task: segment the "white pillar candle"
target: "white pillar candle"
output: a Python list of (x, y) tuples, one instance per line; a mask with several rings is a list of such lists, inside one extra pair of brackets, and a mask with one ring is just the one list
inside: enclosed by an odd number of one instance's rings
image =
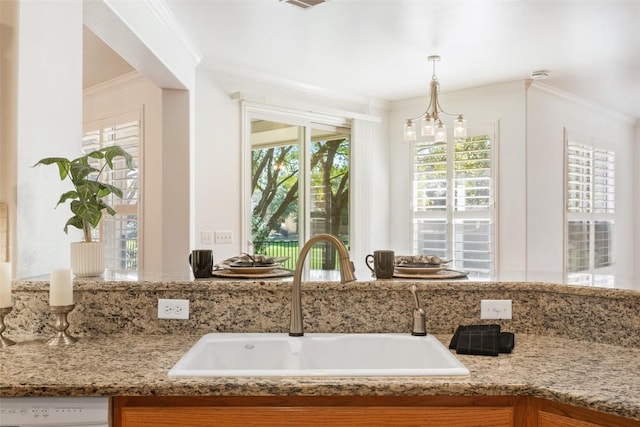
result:
[(52, 306), (67, 306), (73, 304), (73, 294), (72, 271), (71, 269), (53, 269), (50, 275), (50, 297), (49, 304)]
[(11, 283), (12, 275), (11, 264), (6, 262), (0, 262), (0, 308), (12, 307), (12, 292)]

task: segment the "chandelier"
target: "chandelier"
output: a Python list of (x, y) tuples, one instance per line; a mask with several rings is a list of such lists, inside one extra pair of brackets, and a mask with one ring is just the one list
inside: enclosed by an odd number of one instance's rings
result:
[(404, 125), (404, 140), (409, 141), (415, 141), (417, 136), (415, 121), (420, 119), (421, 136), (433, 137), (436, 144), (446, 144), (447, 140), (447, 133), (446, 126), (442, 121), (440, 116), (443, 115), (457, 117), (454, 122), (454, 131), (453, 133), (455, 138), (465, 138), (467, 135), (466, 121), (461, 114), (450, 114), (444, 111), (440, 105), (438, 100), (439, 84), (435, 70), (436, 64), (441, 58), (437, 55), (428, 56), (429, 61), (433, 62), (433, 73), (430, 85), (430, 99), (429, 104), (425, 112), (421, 115), (412, 119), (408, 119)]

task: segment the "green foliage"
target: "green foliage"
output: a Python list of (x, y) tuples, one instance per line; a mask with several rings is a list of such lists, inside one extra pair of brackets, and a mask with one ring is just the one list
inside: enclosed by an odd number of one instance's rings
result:
[[(298, 194), (300, 162), (299, 145), (286, 144), (273, 147), (252, 150), (252, 241), (257, 242), (268, 240), (271, 232), (279, 230), (281, 224), (291, 219), (298, 220)], [(331, 228), (326, 231), (337, 236), (342, 229), (348, 226), (349, 172), (350, 143), (348, 138), (340, 138), (335, 140), (317, 141), (310, 145), (310, 183), (312, 188), (319, 189), (316, 200), (318, 209), (310, 214), (314, 217), (323, 218)], [(255, 247), (257, 254), (260, 248)]]
[(453, 171), (455, 182), (455, 188), (449, 190), (446, 185), (449, 165), (447, 161), (447, 146), (443, 145), (421, 144), (417, 145), (415, 177), (415, 190), (420, 196), (416, 202), (416, 209), (445, 209), (447, 201), (447, 191), (454, 191), (456, 200), (464, 195), (465, 208), (468, 209), (474, 206), (485, 207), (490, 199), (487, 190), (491, 178), (490, 174), (491, 164), (490, 151), (491, 141), (488, 135), (478, 135), (465, 138), (456, 139), (453, 148)]
[(254, 248), (254, 253), (259, 254), (265, 253), (266, 243), (268, 239), (270, 231), (264, 222), (261, 221), (261, 219), (255, 216), (252, 216), (252, 232)]
[[(69, 225), (83, 230), (86, 243), (91, 241), (91, 230), (99, 225), (103, 211), (111, 215), (115, 214), (114, 210), (102, 199), (108, 195), (113, 194), (121, 198), (123, 194), (120, 188), (99, 181), (100, 176), (105, 168), (113, 169), (113, 162), (115, 158), (122, 157), (128, 169), (133, 170), (133, 157), (119, 146), (114, 145), (97, 150), (72, 160), (60, 157), (53, 157), (41, 159), (33, 166), (57, 164), (60, 180), (69, 179), (75, 189), (62, 194), (56, 206), (66, 202), (70, 202), (70, 208), (73, 215), (65, 225), (64, 230), (67, 234)], [(103, 160), (104, 164), (98, 169), (90, 164), (90, 159)]]
[(297, 209), (299, 158), (299, 147), (295, 145), (285, 145), (264, 149), (252, 150), (252, 181), (253, 185), (252, 194), (252, 223), (254, 235), (254, 239), (262, 240), (262, 233), (266, 238), (270, 230), (278, 229), (280, 224), (288, 217), (297, 213)]
[[(254, 242), (255, 247), (259, 246), (263, 249), (259, 252), (255, 252), (266, 256), (279, 257), (290, 257), (281, 263), (282, 267), (288, 269), (295, 269), (299, 256), (300, 245), (298, 240), (287, 240), (285, 241), (272, 241)], [(309, 267), (313, 270), (320, 270), (324, 269), (339, 270), (339, 257), (334, 257), (333, 265), (327, 266), (325, 261), (326, 253), (326, 246), (316, 244), (312, 247), (306, 259)], [(346, 247), (349, 248), (349, 242), (342, 240)], [(334, 251), (333, 246), (330, 251)]]

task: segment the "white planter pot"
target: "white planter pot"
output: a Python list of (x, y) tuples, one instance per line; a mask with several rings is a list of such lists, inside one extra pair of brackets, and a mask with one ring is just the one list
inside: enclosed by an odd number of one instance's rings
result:
[(71, 268), (75, 276), (82, 277), (101, 276), (104, 271), (104, 245), (100, 242), (73, 242), (71, 245)]

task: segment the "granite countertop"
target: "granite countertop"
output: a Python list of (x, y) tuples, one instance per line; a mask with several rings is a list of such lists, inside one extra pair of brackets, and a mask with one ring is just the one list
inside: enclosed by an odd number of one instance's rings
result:
[[(513, 353), (492, 357), (458, 355), (459, 360), (470, 370), (470, 375), (463, 377), (281, 377), (169, 378), (167, 372), (200, 337), (193, 335), (130, 335), (83, 337), (76, 344), (66, 347), (50, 347), (41, 339), (20, 342), (12, 347), (0, 349), (0, 396), (107, 396), (130, 395), (246, 395), (251, 396), (292, 395), (530, 395), (640, 420), (640, 348), (625, 348), (612, 345), (530, 334), (516, 334), (516, 346)], [(436, 336), (446, 345), (452, 335), (444, 334)]]
[[(76, 309), (70, 314), (71, 332), (81, 340), (70, 347), (53, 348), (46, 345), (46, 339), (53, 334), (46, 277), (14, 282), (14, 311), (7, 317), (8, 335), (19, 344), (0, 350), (0, 396), (205, 396), (354, 395), (387, 396), (449, 395), (453, 396), (528, 395), (640, 420), (640, 293), (634, 289), (610, 289), (537, 282), (414, 281), (308, 282), (302, 284), (306, 332), (408, 332), (414, 303), (408, 288), (416, 283), (424, 306), (428, 308), (427, 328), (447, 346), (456, 325), (478, 323), (481, 299), (510, 299), (513, 303), (513, 319), (499, 321), (504, 330), (516, 332), (515, 352), (494, 357), (458, 355), (459, 360), (471, 371), (466, 377), (261, 377), (169, 378), (167, 372), (200, 337), (209, 332), (284, 332), (289, 318), (290, 286), (286, 281), (193, 280), (187, 275), (145, 274), (132, 276), (110, 275), (102, 278), (74, 280)], [(163, 298), (189, 298), (190, 319), (179, 322), (157, 319), (157, 300)]]

